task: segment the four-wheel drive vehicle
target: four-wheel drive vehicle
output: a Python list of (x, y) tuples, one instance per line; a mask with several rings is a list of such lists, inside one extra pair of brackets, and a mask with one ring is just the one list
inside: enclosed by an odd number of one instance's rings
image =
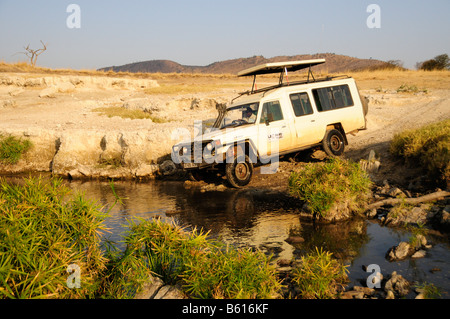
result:
[[(321, 79), (315, 79), (311, 71), (311, 67), (325, 62), (324, 58), (315, 60), (270, 63), (258, 66), (239, 72), (237, 76), (254, 76), (252, 90), (240, 94), (226, 109), (219, 110), (219, 115), (213, 127), (191, 140), (175, 144), (172, 149), (172, 160), (186, 170), (195, 178), (214, 170), (220, 170), (225, 173), (227, 179), (233, 187), (240, 187), (250, 183), (254, 166), (277, 162), (279, 156), (319, 146), (330, 156), (341, 156), (347, 143), (346, 135), (366, 128), (367, 104), (362, 102), (354, 79), (347, 76)], [(278, 85), (255, 90), (256, 75), (280, 72)], [(293, 83), (283, 80), (288, 71), (294, 71), (309, 68), (307, 80)]]

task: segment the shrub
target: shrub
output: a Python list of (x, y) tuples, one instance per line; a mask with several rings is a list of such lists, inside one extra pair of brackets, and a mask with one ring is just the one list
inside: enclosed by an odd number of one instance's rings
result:
[(319, 213), (324, 218), (334, 205), (339, 205), (344, 203), (351, 212), (358, 212), (365, 206), (370, 192), (370, 188), (372, 184), (366, 172), (356, 163), (336, 158), (332, 158), (328, 162), (320, 163), (309, 163), (300, 171), (295, 171), (291, 173), (289, 180), (289, 188), (291, 195), (296, 197), (305, 202), (313, 214)]
[(297, 285), (300, 292), (298, 297), (305, 299), (325, 299), (336, 298), (338, 294), (348, 281), (347, 270), (346, 266), (344, 266), (337, 260), (332, 257), (332, 253), (324, 251), (316, 247), (316, 250), (301, 258), (301, 266), (293, 270), (293, 280)]
[(442, 54), (437, 56), (433, 59), (428, 60), (418, 64), (418, 68), (422, 70), (428, 71), (437, 70), (449, 70), (450, 68), (450, 59), (448, 55), (446, 54)]
[(431, 124), (418, 129), (408, 130), (395, 135), (390, 145), (390, 150), (392, 154), (402, 157), (409, 163), (419, 163), (425, 167), (432, 177), (450, 182), (450, 120), (443, 121)]
[(16, 164), (20, 159), (23, 153), (30, 149), (32, 144), (28, 139), (23, 140), (19, 138), (9, 135), (7, 136), (0, 134), (0, 163), (7, 164)]

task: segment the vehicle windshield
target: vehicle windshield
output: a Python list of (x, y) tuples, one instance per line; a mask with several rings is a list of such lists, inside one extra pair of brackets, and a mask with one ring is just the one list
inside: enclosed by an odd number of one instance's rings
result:
[(234, 127), (247, 124), (255, 124), (257, 115), (258, 114), (259, 102), (254, 102), (256, 103), (251, 103), (243, 105), (232, 107), (228, 109), (220, 127), (221, 129), (227, 127)]

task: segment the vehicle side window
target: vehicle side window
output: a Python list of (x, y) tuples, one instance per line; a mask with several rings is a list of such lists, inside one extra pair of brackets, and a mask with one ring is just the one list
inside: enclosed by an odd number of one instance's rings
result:
[(342, 85), (338, 86), (329, 87), (325, 88), (315, 89), (312, 90), (314, 98), (317, 108), (319, 112), (335, 109), (352, 106), (354, 105), (348, 85)]
[(277, 121), (279, 120), (283, 120), (283, 115), (281, 110), (281, 106), (279, 102), (280, 101), (274, 101), (272, 102), (268, 102), (263, 104), (263, 106), (260, 123), (265, 123), (267, 119), (268, 121), (269, 122)]
[(295, 93), (297, 94), (292, 94), (291, 93), (290, 98), (294, 112), (297, 117), (305, 115), (312, 114), (313, 112), (311, 105), (310, 100), (307, 93)]

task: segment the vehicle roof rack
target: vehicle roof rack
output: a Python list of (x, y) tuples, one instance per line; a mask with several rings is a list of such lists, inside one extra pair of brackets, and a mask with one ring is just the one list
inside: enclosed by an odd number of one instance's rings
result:
[(249, 68), (241, 71), (236, 74), (240, 77), (245, 76), (278, 73), (288, 71), (292, 72), (303, 69), (308, 68), (310, 69), (313, 66), (325, 63), (325, 59), (314, 59), (312, 60), (290, 61), (282, 62), (268, 63)]
[[(311, 59), (313, 60), (290, 61), (270, 63), (263, 64), (243, 70), (237, 73), (238, 77), (247, 76), (253, 76), (253, 82), (251, 92), (247, 91), (239, 95), (247, 94), (251, 94), (261, 92), (267, 88), (256, 90), (255, 91), (256, 75), (269, 74), (280, 73), (279, 84), (275, 86), (268, 87), (267, 89), (270, 90), (284, 85), (283, 81), (285, 73), (287, 78), (288, 71), (292, 72), (308, 68), (308, 77), (306, 83), (310, 83), (310, 76), (314, 82), (316, 81), (311, 71), (311, 67), (321, 64), (325, 63), (325, 59)], [(300, 83), (294, 83), (297, 84), (302, 84)], [(286, 83), (289, 85), (289, 82)]]

